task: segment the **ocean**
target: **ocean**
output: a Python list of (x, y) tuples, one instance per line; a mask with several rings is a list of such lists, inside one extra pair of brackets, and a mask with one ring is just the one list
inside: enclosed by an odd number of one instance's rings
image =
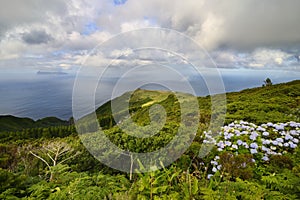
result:
[[(16, 72), (0, 72), (0, 115), (12, 115), (20, 117), (28, 117), (36, 120), (42, 118), (52, 116), (67, 120), (72, 116), (72, 92), (75, 78), (75, 74), (38, 74), (35, 72), (28, 72), (24, 73)], [(273, 71), (252, 70), (244, 69), (225, 69), (220, 70), (224, 84), (226, 92), (239, 91), (247, 88), (260, 87), (268, 76), (274, 84), (284, 82), (295, 80), (300, 78), (300, 73), (298, 72), (273, 70)], [(106, 81), (107, 86), (106, 89), (96, 92), (96, 108), (110, 99), (111, 90), (113, 89), (114, 81)], [(191, 84), (195, 89), (197, 96), (205, 96), (209, 94), (203, 80), (195, 78), (191, 78)], [(161, 89), (156, 86), (147, 85), (145, 89)], [(85, 81), (89, 81), (88, 77)]]

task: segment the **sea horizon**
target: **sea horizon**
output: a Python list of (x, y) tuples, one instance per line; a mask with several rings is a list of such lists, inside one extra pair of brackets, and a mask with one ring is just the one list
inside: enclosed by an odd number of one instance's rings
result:
[[(36, 120), (47, 117), (56, 117), (60, 119), (67, 120), (72, 116), (72, 95), (73, 87), (76, 75), (75, 71), (61, 73), (38, 74), (34, 71), (29, 71), (22, 73), (18, 73), (8, 71), (0, 74), (0, 94), (1, 98), (0, 105), (0, 115), (12, 115), (18, 117), (27, 117)], [(287, 82), (299, 79), (299, 73), (280, 70), (265, 70), (258, 74), (257, 70), (249, 69), (238, 70), (230, 69), (220, 69), (220, 74), (224, 83), (225, 92), (236, 92), (250, 88), (261, 87), (265, 78), (270, 78), (274, 84)], [(100, 107), (103, 104), (111, 99), (111, 94), (116, 78), (111, 78), (111, 80), (104, 81), (105, 87), (106, 89), (96, 92), (96, 108)], [(190, 77), (189, 80), (195, 92), (196, 96), (207, 96), (209, 93), (204, 81), (198, 77)], [(156, 85), (147, 85), (142, 89), (157, 90), (163, 89)], [(179, 84), (176, 82), (172, 83), (173, 84)], [(89, 81), (88, 77), (86, 81)], [(177, 91), (181, 92), (185, 91)]]

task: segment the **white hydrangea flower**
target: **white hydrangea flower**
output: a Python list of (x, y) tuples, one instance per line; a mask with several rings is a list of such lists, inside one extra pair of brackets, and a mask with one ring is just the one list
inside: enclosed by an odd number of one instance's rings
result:
[(264, 136), (269, 136), (269, 132), (264, 131), (262, 134)]
[(212, 174), (208, 174), (207, 177), (209, 179), (214, 175)]
[(218, 171), (216, 167), (213, 167), (212, 170), (215, 174), (217, 171)]
[(272, 146), (269, 148), (274, 151), (276, 150), (276, 147)]

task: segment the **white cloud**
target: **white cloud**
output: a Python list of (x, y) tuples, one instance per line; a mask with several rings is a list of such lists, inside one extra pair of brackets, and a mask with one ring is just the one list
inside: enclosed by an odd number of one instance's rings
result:
[(150, 22), (147, 20), (134, 20), (136, 21), (126, 22), (122, 23), (121, 26), (121, 32), (125, 32), (134, 30), (148, 27), (150, 26)]
[(293, 55), (291, 54), (289, 54), (280, 50), (274, 49), (267, 49), (263, 48), (262, 50), (261, 48), (254, 51), (251, 56), (253, 60), (253, 61), (252, 65), (256, 64), (257, 65), (267, 66), (268, 65), (281, 65), (285, 64), (282, 62)]
[(23, 52), (26, 48), (26, 46), (21, 42), (17, 40), (5, 40), (0, 42), (0, 60), (15, 59), (19, 58), (21, 56), (20, 53)]
[[(21, 59), (29, 55), (33, 63), (42, 58), (60, 60), (58, 66), (67, 68), (73, 64), (78, 64), (84, 55), (98, 45), (119, 33), (152, 26), (174, 29), (185, 34), (208, 50), (219, 66), (224, 67), (286, 67), (290, 65), (294, 67), (299, 66), (300, 41), (300, 15), (298, 9), (300, 5), (300, 1), (289, 0), (285, 1), (277, 0), (229, 0), (225, 1), (213, 0), (208, 1), (182, 0), (167, 1), (155, 0), (129, 0), (124, 4), (116, 6), (109, 0), (55, 0), (44, 2), (37, 0), (30, 0), (24, 1), (12, 0), (1, 3), (0, 12), (0, 60)], [(154, 58), (161, 60), (171, 59), (171, 57), (155, 53), (144, 52), (129, 62), (146, 62)], [(182, 53), (187, 48), (185, 43), (166, 42), (165, 47), (175, 45)], [(143, 36), (148, 38), (147, 45), (152, 41), (155, 45), (158, 35), (148, 35)], [(96, 57), (90, 60), (95, 63), (100, 60), (105, 63), (109, 62), (105, 56)], [(120, 58), (115, 63), (127, 65), (129, 61), (124, 58)], [(139, 37), (125, 42), (134, 44), (142, 42)], [(115, 44), (115, 49), (120, 49), (120, 44)], [(244, 57), (238, 56), (240, 52), (244, 53)], [(59, 55), (53, 58), (52, 54), (58, 53)], [(88, 30), (91, 23), (94, 29)], [(289, 53), (291, 48), (294, 53)], [(125, 53), (117, 51), (113, 53)], [(196, 55), (192, 55), (196, 60)]]
[(121, 49), (123, 50), (116, 49), (111, 52), (110, 57), (115, 58), (117, 58), (121, 56), (125, 56), (129, 55), (133, 53), (133, 50), (128, 48), (124, 49)]
[(202, 23), (201, 27), (196, 34), (195, 39), (199, 44), (210, 50), (211, 49), (216, 48), (218, 43), (222, 40), (223, 32), (224, 28), (223, 27), (223, 23), (224, 23), (223, 19), (212, 14), (209, 14), (206, 20)]

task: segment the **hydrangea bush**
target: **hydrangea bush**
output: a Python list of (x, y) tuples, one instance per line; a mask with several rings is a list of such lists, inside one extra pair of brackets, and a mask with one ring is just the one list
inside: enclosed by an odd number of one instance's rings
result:
[(254, 164), (263, 163), (268, 163), (271, 156), (276, 155), (280, 156), (286, 154), (293, 153), (295, 149), (299, 145), (300, 135), (300, 123), (295, 122), (281, 123), (274, 124), (269, 122), (265, 124), (257, 125), (243, 121), (236, 121), (226, 126), (222, 127), (218, 137), (215, 140), (213, 136), (212, 138), (211, 132), (205, 132), (204, 134), (205, 138), (203, 143), (209, 144), (214, 143), (216, 146), (217, 152), (214, 158), (210, 161), (211, 167), (211, 172), (208, 176), (208, 178), (212, 177), (214, 173), (216, 173), (222, 169), (222, 166), (219, 161), (222, 154), (226, 152), (235, 155), (247, 154), (253, 156), (252, 161)]

